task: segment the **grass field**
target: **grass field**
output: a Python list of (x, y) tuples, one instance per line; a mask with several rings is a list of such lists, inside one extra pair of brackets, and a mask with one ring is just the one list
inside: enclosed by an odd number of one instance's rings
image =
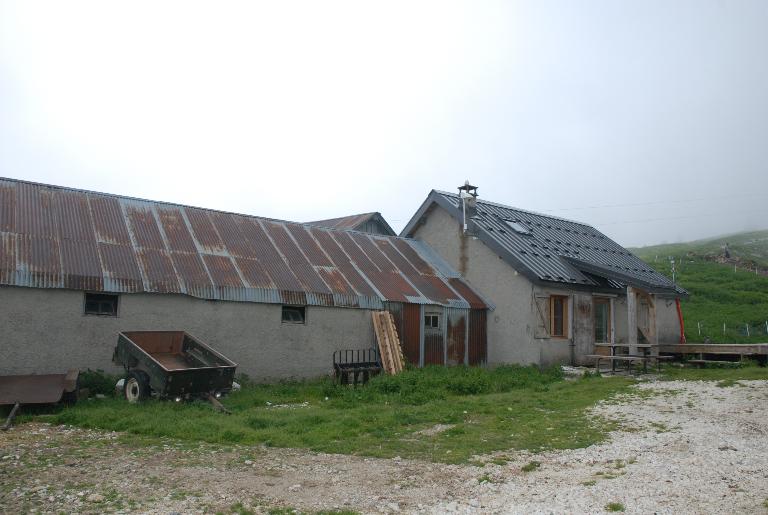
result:
[(120, 398), (86, 401), (42, 418), (50, 422), (154, 436), (229, 444), (263, 444), (271, 446), (305, 448), (325, 452), (387, 457), (399, 456), (453, 463), (467, 462), (474, 455), (509, 449), (559, 449), (584, 447), (603, 440), (612, 426), (587, 415), (586, 410), (600, 400), (627, 389), (633, 380), (625, 378), (586, 378), (576, 381), (564, 381), (558, 368), (541, 371), (532, 367), (502, 367), (497, 369), (429, 367), (407, 371), (397, 376), (378, 376), (363, 388), (336, 387), (327, 380), (269, 385), (249, 385), (222, 401), (234, 414), (224, 415), (216, 412), (206, 403), (173, 403), (153, 400), (140, 405), (130, 405)]
[[(222, 401), (234, 414), (226, 415), (214, 411), (210, 405), (202, 402), (180, 403), (152, 400), (139, 405), (131, 405), (121, 398), (84, 401), (51, 414), (35, 416), (38, 420), (154, 437), (170, 437), (181, 441), (305, 448), (323, 452), (386, 457), (398, 456), (450, 463), (466, 463), (475, 456), (503, 450), (522, 449), (534, 451), (585, 447), (603, 441), (616, 424), (588, 415), (588, 408), (616, 394), (628, 392), (635, 379), (623, 377), (587, 377), (566, 382), (558, 369), (539, 370), (533, 367), (502, 367), (497, 369), (428, 367), (408, 370), (397, 376), (379, 376), (362, 388), (337, 387), (328, 380), (245, 386)], [(710, 380), (730, 384), (741, 379), (768, 379), (768, 367), (698, 369), (665, 367), (664, 378), (682, 380)]]
[(682, 301), (682, 307), (686, 328), (686, 338), (691, 342), (701, 342), (708, 338), (714, 343), (751, 343), (768, 342), (768, 277), (750, 272), (738, 265), (734, 272), (734, 266), (711, 261), (712, 257), (723, 254), (722, 246), (729, 242), (731, 255), (741, 263), (756, 263), (762, 267), (768, 267), (768, 232), (762, 231), (697, 242), (649, 247), (632, 250), (639, 256), (660, 272), (671, 277), (671, 267), (668, 257), (673, 256), (676, 262), (676, 281), (690, 292), (690, 298)]

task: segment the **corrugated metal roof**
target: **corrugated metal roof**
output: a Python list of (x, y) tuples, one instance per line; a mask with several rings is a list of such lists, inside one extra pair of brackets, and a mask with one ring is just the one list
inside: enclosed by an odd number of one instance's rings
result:
[[(657, 291), (684, 294), (688, 293), (615, 242), (591, 226), (577, 222), (518, 209), (477, 198), (477, 213), (473, 220), (479, 238), (508, 260), (511, 264), (530, 277), (542, 281), (596, 287), (619, 288), (628, 283)], [(446, 192), (432, 191), (425, 202), (403, 231), (402, 235), (410, 236), (419, 222), (431, 205), (437, 203), (458, 220), (461, 216), (459, 195)], [(525, 233), (518, 231), (507, 222), (516, 222)], [(593, 274), (605, 278), (608, 282), (595, 280)]]
[(476, 308), (477, 300), (467, 285), (455, 286), (438, 267), (430, 265), (430, 257), (419, 242), (402, 238), (323, 228), (256, 217), (0, 178), (0, 284), (27, 287), (80, 289), (89, 291), (179, 293), (206, 299), (369, 308), (381, 308), (383, 302), (393, 301)]
[[(316, 221), (307, 222), (307, 225), (329, 228), (357, 230), (365, 232), (372, 232), (395, 236), (396, 233), (390, 226), (379, 212), (372, 212)], [(376, 230), (367, 230), (366, 228), (370, 223), (375, 224)]]

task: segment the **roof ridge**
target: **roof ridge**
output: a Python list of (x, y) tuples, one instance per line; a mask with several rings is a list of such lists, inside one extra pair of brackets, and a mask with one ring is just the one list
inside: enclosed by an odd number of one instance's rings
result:
[(6, 181), (40, 187), (50, 188), (58, 190), (97, 195), (121, 199), (151, 203), (183, 208), (197, 209), (204, 211), (240, 216), (268, 221), (290, 224), (332, 231), (342, 232), (359, 233), (374, 236), (402, 239), (402, 240), (413, 241), (413, 238), (409, 238), (396, 235), (382, 235), (349, 229), (316, 226), (309, 222), (300, 222), (257, 215), (234, 212), (191, 205), (124, 195), (70, 187), (12, 178), (0, 176), (0, 182)]
[[(581, 222), (565, 218), (530, 210), (515, 207), (491, 201), (478, 197), (477, 199), (478, 203), (481, 203), (525, 213), (561, 221), (577, 224), (598, 231), (594, 226)], [(457, 198), (460, 196), (455, 193), (439, 190), (433, 190), (437, 193)]]
[(315, 224), (315, 223), (331, 221), (336, 220), (340, 220), (358, 217), (375, 215), (381, 213), (378, 211), (374, 211), (372, 212), (368, 212), (353, 214), (342, 216), (305, 222), (305, 223), (310, 224)]

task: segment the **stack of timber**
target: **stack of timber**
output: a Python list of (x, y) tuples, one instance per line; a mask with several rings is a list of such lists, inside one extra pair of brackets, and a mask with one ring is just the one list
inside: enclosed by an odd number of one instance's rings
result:
[(374, 328), (382, 364), (382, 366), (386, 373), (393, 375), (402, 371), (404, 367), (404, 359), (394, 321), (392, 314), (386, 311), (377, 311), (372, 313)]

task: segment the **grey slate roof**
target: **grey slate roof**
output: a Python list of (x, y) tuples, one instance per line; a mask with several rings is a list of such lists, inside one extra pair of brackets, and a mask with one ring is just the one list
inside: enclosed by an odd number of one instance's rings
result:
[[(532, 280), (543, 283), (563, 283), (589, 289), (617, 289), (630, 284), (656, 293), (687, 295), (685, 290), (673, 284), (671, 280), (658, 272), (627, 250), (591, 226), (573, 221), (523, 210), (477, 198), (477, 214), (474, 219), (477, 237), (506, 260), (509, 264)], [(412, 236), (421, 219), (434, 204), (441, 206), (457, 220), (461, 221), (460, 199), (457, 194), (433, 190), (402, 232), (401, 236)], [(508, 225), (507, 221), (517, 222), (531, 234), (522, 234)]]

